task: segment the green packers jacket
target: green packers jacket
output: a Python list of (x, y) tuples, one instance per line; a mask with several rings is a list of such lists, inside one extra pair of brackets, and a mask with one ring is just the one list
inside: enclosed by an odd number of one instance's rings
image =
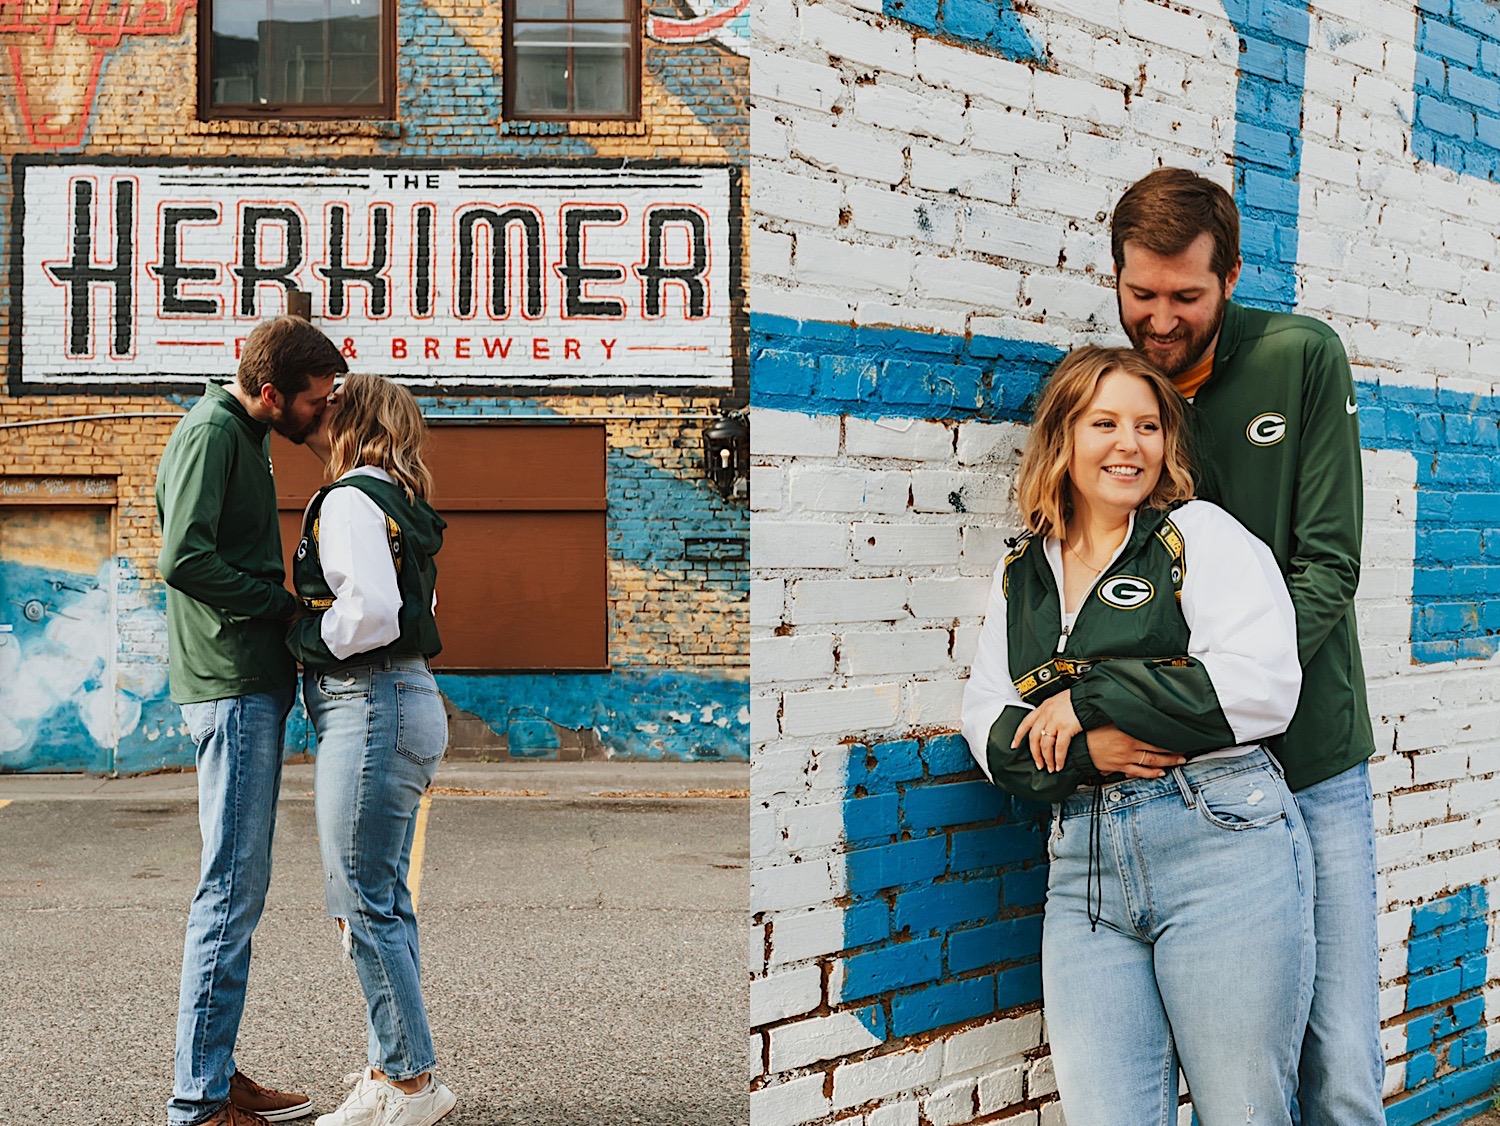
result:
[(211, 383), (169, 437), (158, 470), (155, 497), (163, 535), (157, 566), (166, 584), (170, 693), (173, 702), (184, 704), (293, 688), (296, 668), (282, 641), (286, 621), (296, 609), (296, 600), (286, 589), (267, 424), (253, 419), (229, 390)]
[[(1111, 724), (1139, 739), (1189, 757), (1259, 743), (1284, 730), (1295, 708), (1300, 681), (1295, 619), (1285, 585), (1270, 552), (1223, 509), (1197, 499), (1168, 512), (1143, 508), (1136, 514), (1123, 544), (1078, 608), (1071, 630), (1064, 627), (1060, 541), (1023, 535), (998, 567), (963, 703), (963, 730), (973, 755), (995, 784), (1016, 796), (1057, 802), (1081, 785), (1101, 781), (1088, 754), (1086, 732)], [(1070, 744), (1063, 770), (1051, 775), (1035, 768), (1025, 742), (1013, 750), (1009, 744), (1026, 713), (1054, 693), (1070, 690), (1073, 708), (1085, 731)]]
[(1374, 747), (1353, 605), (1360, 569), (1362, 526), (1362, 479), (1358, 421), (1351, 370), (1340, 340), (1330, 327), (1309, 317), (1251, 309), (1229, 302), (1226, 308), (1211, 375), (1194, 397), (1192, 408), (1202, 480), (1199, 495), (1218, 502), (1270, 547), (1287, 581), (1296, 615), (1303, 684), (1301, 703), (1283, 737), (1268, 744), (1280, 761), (1293, 791), (1325, 780), (1369, 758)]
[[(403, 488), (389, 480), (354, 472), (317, 491), (304, 513), (301, 536), (293, 565), (294, 586), (308, 613), (287, 630), (286, 645), (307, 669), (318, 670), (353, 661), (365, 662), (387, 656), (413, 655), (431, 658), (442, 649), (432, 609), (437, 570), (434, 558), (442, 544), (442, 531), (447, 525), (424, 499), (409, 500)], [(399, 634), (392, 642), (341, 660), (329, 648), (323, 637), (322, 622), (336, 595), (327, 580), (319, 553), (322, 505), (329, 494), (339, 488), (355, 488), (373, 501), (384, 515), (388, 543), (400, 597)]]

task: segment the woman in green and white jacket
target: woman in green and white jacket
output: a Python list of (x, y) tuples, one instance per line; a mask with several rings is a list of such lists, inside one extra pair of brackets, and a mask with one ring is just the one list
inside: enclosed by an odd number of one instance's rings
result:
[(1294, 613), (1271, 552), (1219, 507), (1195, 499), (1182, 400), (1150, 363), (1131, 350), (1086, 347), (1069, 354), (1052, 375), (1037, 410), (1017, 480), (1017, 501), (1026, 529), (997, 571), (963, 706), (963, 729), (976, 759), (996, 784), (1014, 795), (1055, 803), (1042, 946), (1045, 1011), (1060, 1094), (1069, 1121), (1116, 1126), (1176, 1123), (1180, 1065), (1203, 1126), (1234, 1122), (1288, 1123), (1313, 980), (1312, 859), (1305, 829), (1281, 771), (1260, 743), (1284, 730), (1296, 706), (1300, 682)]

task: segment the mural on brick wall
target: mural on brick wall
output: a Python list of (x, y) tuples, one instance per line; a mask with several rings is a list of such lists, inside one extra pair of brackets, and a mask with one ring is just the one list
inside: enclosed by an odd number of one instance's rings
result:
[(950, 736), (994, 565), (1013, 526), (1007, 491), (1031, 397), (1047, 368), (1076, 342), (1119, 342), (1106, 221), (1121, 190), (1160, 162), (1194, 167), (1232, 188), (1242, 212), (1245, 271), (1236, 296), (1247, 303), (1306, 312), (1336, 325), (1354, 360), (1366, 472), (1366, 543), (1359, 612), (1375, 722), (1389, 1121), (1457, 1121), (1478, 1111), (1500, 1071), (1482, 1001), (1500, 818), (1496, 816), (1491, 658), (1500, 642), (1493, 578), (1500, 496), (1493, 455), (1500, 423), (1492, 387), (1500, 190), (1492, 182), (1500, 98), (1500, 21), (1483, 0), (1331, 11), (1291, 2), (1179, 8), (1162, 3), (983, 5), (885, 0), (880, 20), (863, 4), (785, 2), (757, 28), (759, 128), (754, 139), (752, 389), (756, 415), (752, 837), (753, 1013), (762, 1052), (751, 1104), (769, 1124), (882, 1118), (957, 1123), (1048, 1105), (1054, 1090), (1035, 1011), (1045, 813), (986, 791)]
[[(165, 645), (149, 486), (155, 456), (170, 426), (125, 418), (140, 409), (188, 407), (204, 380), (233, 372), (236, 342), (257, 319), (283, 310), (289, 284), (312, 294), (314, 315), (345, 350), (352, 367), (411, 377), (427, 411), (481, 418), (593, 415), (608, 426), (608, 672), (444, 673), (444, 687), (476, 754), (556, 758), (581, 753), (671, 760), (746, 757), (747, 683), (742, 637), (748, 565), (743, 505), (724, 501), (701, 474), (701, 432), (719, 408), (743, 404), (746, 344), (740, 253), (749, 10), (743, 0), (659, 0), (642, 6), (639, 121), (505, 121), (501, 9), (434, 1), (396, 4), (395, 121), (200, 122), (187, 75), (196, 67), (192, 5), (62, 2), (50, 11), (12, 4), (0, 25), (16, 95), (6, 98), (12, 151), (0, 180), (11, 193), (5, 244), (14, 248), (8, 421), (71, 411), (120, 414), (110, 421), (0, 430), (0, 476), (102, 464), (121, 471), (111, 597), (118, 642), (107, 654), (118, 713), (107, 744), (95, 741), (65, 702), (8, 769), (147, 769), (191, 763), (192, 750), (160, 682)], [(289, 751), (311, 749), (300, 718), (289, 733)], [(42, 577), (73, 572), (49, 556)], [(68, 741), (89, 749), (75, 762)]]
[(33, 164), (18, 163), (24, 213), (11, 251), (21, 263), (21, 331), (13, 336), (11, 369), (16, 386), (196, 382), (206, 373), (231, 375), (245, 336), (259, 320), (284, 312), (293, 290), (311, 293), (314, 315), (359, 368), (419, 382), (528, 386), (727, 386), (730, 382), (730, 279), (738, 268), (728, 224), (734, 178), (727, 168), (394, 169)]
[(83, 142), (105, 65), (113, 52), (141, 38), (179, 36), (186, 16), (195, 10), (194, 0), (118, 0), (65, 0), (44, 10), (18, 3), (7, 4), (0, 18), (0, 39), (15, 107), (31, 145), (46, 149), (70, 148)]

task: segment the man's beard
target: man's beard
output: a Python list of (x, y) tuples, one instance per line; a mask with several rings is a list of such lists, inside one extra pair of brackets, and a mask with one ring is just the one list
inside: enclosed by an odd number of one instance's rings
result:
[(1151, 361), (1169, 378), (1178, 376), (1187, 371), (1200, 361), (1220, 331), (1224, 318), (1227, 301), (1220, 296), (1213, 320), (1200, 332), (1190, 334), (1181, 323), (1171, 336), (1172, 343), (1186, 341), (1185, 345), (1173, 349), (1173, 359), (1165, 361), (1161, 358), (1161, 349), (1150, 346), (1149, 317), (1132, 324), (1125, 322), (1123, 303), (1117, 288), (1116, 294), (1119, 319), (1133, 347)]
[(320, 417), (314, 417), (310, 422), (300, 425), (295, 424), (288, 413), (284, 412), (270, 420), (270, 427), (283, 437), (295, 444), (304, 444), (306, 440), (318, 427), (320, 423)]

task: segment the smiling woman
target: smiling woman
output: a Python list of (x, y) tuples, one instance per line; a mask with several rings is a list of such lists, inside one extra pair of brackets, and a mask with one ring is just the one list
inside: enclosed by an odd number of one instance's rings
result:
[[(1077, 1122), (1165, 1121), (1176, 1111), (1175, 1062), (1179, 1057), (1203, 1121), (1227, 1121), (1248, 1106), (1274, 1123), (1288, 1123), (1301, 1032), (1310, 1003), (1313, 965), (1311, 858), (1305, 827), (1278, 768), (1259, 742), (1284, 730), (1296, 706), (1300, 677), (1292, 604), (1270, 551), (1221, 509), (1193, 497), (1182, 401), (1151, 363), (1132, 350), (1086, 347), (1065, 356), (1048, 382), (1030, 432), (1017, 480), (1018, 506), (1027, 529), (998, 568), (963, 705), (963, 729), (976, 760), (995, 784), (1014, 795), (1055, 802), (1041, 960), (1047, 1022), (1064, 1113)], [(1151, 915), (1143, 924), (1129, 890), (1150, 879)], [(1284, 966), (1270, 985), (1239, 967)], [(1069, 834), (1064, 826), (1081, 817), (1089, 824)]]

